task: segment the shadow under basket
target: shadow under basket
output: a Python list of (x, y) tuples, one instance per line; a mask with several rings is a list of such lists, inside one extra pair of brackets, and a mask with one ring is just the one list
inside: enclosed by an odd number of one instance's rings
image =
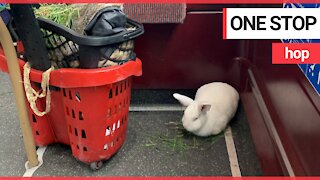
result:
[[(35, 142), (37, 146), (44, 146), (55, 143), (63, 143), (71, 146), (73, 156), (79, 160), (88, 164), (97, 162), (108, 159), (120, 149), (126, 138), (126, 134), (131, 91), (131, 82), (132, 76), (141, 76), (142, 72), (141, 61), (138, 59), (128, 62), (122, 65), (96, 69), (60, 69), (52, 71), (50, 75), (50, 86), (59, 87), (51, 91), (51, 111), (47, 114), (41, 117), (34, 114), (27, 101), (29, 117), (33, 132)], [(42, 78), (42, 72), (31, 68), (30, 79), (33, 84), (33, 88), (37, 90), (37, 86), (33, 83), (40, 83)], [(8, 72), (6, 60), (2, 49), (0, 49), (0, 71)], [(40, 111), (45, 110), (45, 98), (37, 100), (37, 106)], [(21, 73), (25, 62), (19, 59)]]

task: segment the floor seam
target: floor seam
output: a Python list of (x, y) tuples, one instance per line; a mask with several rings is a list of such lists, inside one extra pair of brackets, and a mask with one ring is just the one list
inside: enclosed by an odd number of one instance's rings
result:
[(230, 126), (226, 128), (225, 135), (225, 140), (228, 154), (230, 165), (231, 172), (233, 177), (241, 177), (241, 173), (239, 164), (236, 150), (233, 138), (231, 127)]

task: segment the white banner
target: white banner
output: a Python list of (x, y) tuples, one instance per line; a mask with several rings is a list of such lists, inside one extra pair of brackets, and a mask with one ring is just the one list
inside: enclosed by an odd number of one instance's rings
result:
[(225, 8), (224, 11), (224, 22), (223, 26), (224, 30), (224, 39), (320, 39), (320, 9), (316, 8), (247, 8)]

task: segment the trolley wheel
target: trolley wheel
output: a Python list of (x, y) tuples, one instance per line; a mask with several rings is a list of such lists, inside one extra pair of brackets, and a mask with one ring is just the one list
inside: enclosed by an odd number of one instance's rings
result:
[(103, 166), (103, 162), (101, 161), (98, 161), (90, 163), (90, 168), (93, 170), (98, 170)]

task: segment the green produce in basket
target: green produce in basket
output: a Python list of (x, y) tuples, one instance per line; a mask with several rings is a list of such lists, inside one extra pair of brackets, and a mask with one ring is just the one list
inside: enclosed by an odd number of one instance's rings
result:
[(72, 21), (72, 19), (77, 18), (80, 16), (79, 12), (79, 8), (73, 5), (61, 4), (41, 4), (39, 8), (38, 9), (34, 9), (34, 14), (35, 12), (36, 17), (41, 17), (49, 19), (61, 25), (63, 25), (67, 27), (71, 27)]

